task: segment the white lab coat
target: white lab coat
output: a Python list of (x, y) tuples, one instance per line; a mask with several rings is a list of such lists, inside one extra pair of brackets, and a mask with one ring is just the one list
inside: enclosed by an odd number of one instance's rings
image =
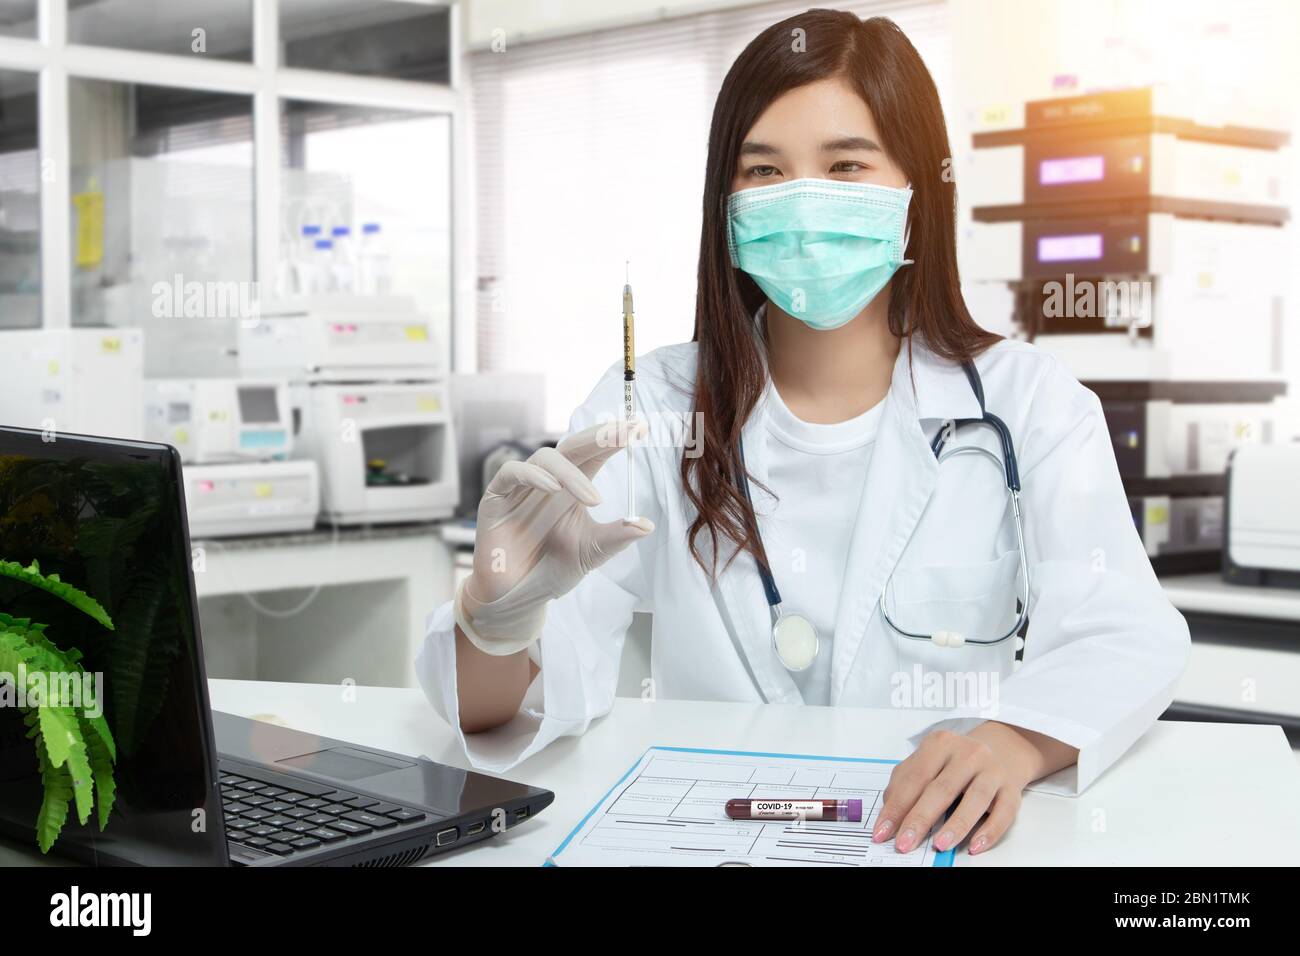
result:
[[(1000, 342), (977, 359), (988, 409), (1008, 424), (1018, 454), (1032, 596), (1023, 663), (1015, 663), (1016, 638), (991, 647), (946, 648), (899, 638), (883, 623), (879, 605), (888, 579), (894, 620), (907, 629), (954, 629), (975, 636), (997, 636), (1006, 629), (1008, 596), (1016, 594), (1014, 534), (1001, 471), (981, 455), (960, 455), (938, 466), (928, 441), (947, 420), (979, 417), (979, 405), (959, 365), (943, 361), (917, 342), (900, 350), (875, 444), (855, 526), (832, 644), (831, 704), (870, 707), (917, 706), (932, 711), (935, 720), (911, 741), (936, 728), (967, 731), (989, 717), (1048, 735), (1079, 749), (1078, 763), (1035, 787), (1064, 794), (1080, 793), (1143, 734), (1169, 703), (1190, 650), (1187, 624), (1164, 596), (1135, 530), (1099, 402), (1051, 357), (1026, 343)], [(681, 343), (638, 359), (637, 405), (651, 427), (651, 446), (636, 449), (638, 509), (657, 529), (550, 605), (542, 638), (532, 654), (541, 667), (515, 720), (491, 732), (460, 737), (473, 765), (503, 772), (561, 736), (581, 734), (613, 705), (624, 635), (635, 611), (652, 611), (652, 693), (658, 698), (800, 704), (799, 690), (772, 650), (769, 610), (753, 558), (740, 554), (713, 584), (688, 551), (686, 532), (694, 513), (680, 486), (681, 447), (666, 439), (668, 421), (684, 422), (689, 414), (697, 347)], [(441, 716), (457, 726), (454, 627), (450, 602), (433, 613), (416, 667), (427, 697)], [(766, 404), (759, 404), (743, 430), (759, 521), (779, 504), (759, 488), (765, 477)], [(622, 366), (612, 367), (570, 421), (575, 431), (617, 414), (622, 404)], [(627, 455), (619, 453), (598, 474), (598, 520), (617, 519), (625, 509)], [(919, 686), (942, 687), (942, 673), (983, 681), (981, 698), (904, 693)], [(990, 428), (967, 425), (955, 441), (999, 448)], [(770, 554), (777, 580), (797, 570), (794, 559)]]

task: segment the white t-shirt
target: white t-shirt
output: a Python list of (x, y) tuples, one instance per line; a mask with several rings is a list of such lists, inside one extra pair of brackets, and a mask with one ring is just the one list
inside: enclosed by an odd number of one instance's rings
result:
[(848, 553), (857, 520), (871, 452), (883, 408), (883, 401), (855, 418), (832, 424), (808, 423), (797, 418), (784, 403), (774, 385), (768, 384), (767, 486), (778, 500), (763, 526), (764, 544), (785, 613), (799, 613), (812, 622), (820, 640), (820, 651), (810, 668), (791, 674), (807, 704), (827, 705), (830, 701), (830, 676), (833, 639)]

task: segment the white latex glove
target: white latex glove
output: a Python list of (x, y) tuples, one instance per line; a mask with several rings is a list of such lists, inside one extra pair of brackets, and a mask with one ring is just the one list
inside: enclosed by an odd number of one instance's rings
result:
[[(608, 458), (628, 445), (628, 430), (621, 422), (598, 424), (564, 439), (557, 448), (541, 448), (525, 462), (510, 462), (501, 467), (488, 486), (478, 508), (473, 572), (460, 586), (454, 604), (454, 619), (469, 641), (485, 653), (501, 656), (522, 651), (541, 637), (547, 602), (570, 591), (585, 575), (655, 529), (646, 518), (598, 523), (587, 510), (602, 500), (592, 480)], [(645, 434), (644, 423), (636, 423), (631, 433), (634, 441)]]

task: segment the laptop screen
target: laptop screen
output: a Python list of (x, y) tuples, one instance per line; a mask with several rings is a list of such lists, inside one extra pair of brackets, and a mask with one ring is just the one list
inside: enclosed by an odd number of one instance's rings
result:
[[(44, 641), (66, 661), (80, 651), (80, 660), (45, 683), (48, 702), (75, 707), (38, 722), (51, 735), (69, 720), (81, 733), (61, 766), (91, 768), (89, 792), (78, 798), (60, 785), (87, 774), (39, 773), (37, 745), (28, 737), (24, 716), (36, 713), (29, 696), (19, 697), (17, 677), (0, 666), (0, 829), (20, 845), (38, 846), (38, 817), (46, 829), (55, 829), (61, 804), (68, 810), (54, 851), (87, 861), (173, 865), (225, 863), (225, 848), (215, 778), (178, 462), (163, 446), (79, 438), (0, 428), (0, 559), (28, 568), (36, 561), (47, 586), (14, 577), (12, 563), (0, 575), (0, 651), (28, 646)], [(58, 593), (48, 583), (52, 576), (92, 597), (102, 608), (113, 628)], [(116, 752), (116, 760), (105, 765), (104, 723)], [(51, 761), (66, 747), (56, 739), (45, 749)], [(100, 817), (111, 792), (111, 806), (101, 832)], [(28, 672), (26, 690), (42, 691)]]

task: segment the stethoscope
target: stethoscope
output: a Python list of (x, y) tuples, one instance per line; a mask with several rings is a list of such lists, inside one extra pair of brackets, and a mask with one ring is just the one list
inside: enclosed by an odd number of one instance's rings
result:
[[(896, 625), (887, 608), (892, 594), (892, 573), (883, 590), (880, 607), (883, 620), (892, 631), (904, 638), (930, 642), (939, 647), (957, 647), (965, 645), (991, 646), (1003, 643), (1019, 633), (1027, 622), (1030, 591), (1029, 572), (1026, 559), (1020, 497), (1021, 488), (1017, 459), (1009, 430), (1003, 421), (986, 409), (982, 382), (972, 362), (963, 362), (962, 367), (981, 408), (981, 417), (955, 420), (942, 426), (929, 445), (940, 465), (950, 458), (965, 454), (978, 454), (992, 461), (1003, 473), (1012, 513), (1018, 554), (1020, 587), (1018, 615), (1015, 622), (1003, 635), (993, 638), (970, 637), (957, 630), (937, 630), (932, 633), (913, 632)], [(820, 641), (815, 627), (805, 615), (783, 610), (781, 596), (769, 567), (760, 560), (758, 569), (772, 617), (772, 640), (775, 653), (789, 671), (798, 672), (810, 668), (820, 652)], [(946, 441), (965, 425), (983, 425), (996, 431), (1001, 448), (1001, 458), (982, 446), (964, 445), (945, 449)], [(740, 448), (741, 465), (739, 483), (752, 511), (753, 505), (744, 460), (743, 441)]]

